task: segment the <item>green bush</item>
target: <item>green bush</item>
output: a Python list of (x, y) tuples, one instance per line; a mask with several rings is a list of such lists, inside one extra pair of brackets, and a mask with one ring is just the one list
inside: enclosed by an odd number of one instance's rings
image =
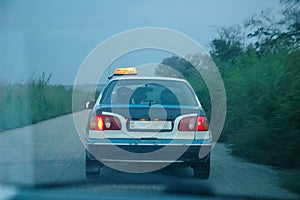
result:
[(299, 193), (300, 193), (300, 169), (293, 169), (291, 170), (287, 170), (281, 171), (280, 176), (283, 181), (282, 182), (282, 186), (288, 189), (289, 189), (294, 192)]
[[(300, 149), (300, 129), (299, 125), (300, 107), (300, 69), (297, 62), (287, 62), (291, 60), (299, 59), (300, 53), (291, 53), (283, 51), (276, 53), (270, 53), (260, 57), (253, 54), (245, 54), (237, 58), (235, 63), (225, 80), (225, 85), (227, 90), (228, 106), (228, 113), (224, 133), (229, 135), (230, 141), (233, 145), (233, 152), (250, 160), (276, 166), (292, 168), (298, 166), (300, 162), (299, 156), (297, 155)], [(293, 67), (288, 65), (292, 63)], [(249, 65), (245, 67), (242, 65)]]

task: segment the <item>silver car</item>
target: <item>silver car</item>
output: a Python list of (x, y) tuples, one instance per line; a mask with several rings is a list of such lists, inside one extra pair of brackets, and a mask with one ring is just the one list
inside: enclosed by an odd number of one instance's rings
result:
[[(94, 177), (99, 175), (101, 168), (105, 165), (115, 168), (115, 166), (124, 165), (131, 172), (143, 172), (161, 168), (171, 164), (177, 166), (192, 167), (194, 171), (194, 175), (202, 179), (208, 179), (210, 170), (210, 152), (212, 144), (212, 138), (205, 112), (198, 99), (194, 91), (188, 82), (182, 79), (161, 77), (152, 77), (123, 76), (112, 78), (105, 87), (92, 107), (85, 135), (86, 157), (86, 173), (87, 177)], [(159, 166), (158, 168), (152, 168), (155, 164)]]

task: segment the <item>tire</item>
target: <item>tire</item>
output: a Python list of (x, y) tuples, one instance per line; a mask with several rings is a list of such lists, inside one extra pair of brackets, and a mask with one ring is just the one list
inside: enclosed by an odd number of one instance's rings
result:
[(90, 160), (86, 154), (85, 165), (86, 165), (85, 170), (86, 174), (86, 178), (90, 179), (94, 179), (99, 177), (100, 175), (100, 170), (101, 166), (99, 162), (98, 161)]
[(198, 163), (193, 165), (194, 172), (194, 176), (200, 179), (208, 179), (210, 174), (210, 158), (208, 158), (208, 160), (206, 162), (202, 163)]

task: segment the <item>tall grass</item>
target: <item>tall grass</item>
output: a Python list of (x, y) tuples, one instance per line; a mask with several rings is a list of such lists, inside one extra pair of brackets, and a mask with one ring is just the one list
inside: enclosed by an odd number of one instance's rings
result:
[[(50, 85), (49, 83), (51, 75), (47, 76), (43, 73), (40, 77), (35, 78), (31, 78), (24, 83), (20, 84), (8, 84), (0, 83), (0, 131), (21, 127), (66, 114), (71, 113), (72, 111), (72, 94), (73, 90), (72, 87), (68, 87), (61, 85)], [(84, 105), (90, 95), (84, 91), (75, 91), (78, 93), (82, 93), (82, 95), (78, 95), (81, 99), (77, 100), (77, 102), (81, 102), (79, 106), (75, 107), (75, 111), (77, 111), (84, 108)]]
[(290, 168), (300, 167), (300, 158), (298, 154), (300, 150), (300, 128), (299, 124), (300, 108), (300, 83), (299, 52), (293, 54), (286, 51), (270, 54), (259, 57), (253, 54), (246, 54), (236, 59), (236, 63), (232, 66), (232, 70), (227, 73), (227, 78), (224, 79), (227, 90), (228, 106), (228, 113), (224, 131), (223, 133), (228, 135), (229, 142), (233, 144), (233, 152), (238, 155), (253, 161), (267, 164), (279, 167)]

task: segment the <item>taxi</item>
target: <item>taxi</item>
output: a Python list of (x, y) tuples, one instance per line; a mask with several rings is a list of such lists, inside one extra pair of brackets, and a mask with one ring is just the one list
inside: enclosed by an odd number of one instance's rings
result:
[(186, 80), (177, 78), (157, 77), (139, 77), (135, 68), (117, 68), (95, 102), (90, 102), (86, 105), (91, 109), (85, 135), (86, 157), (86, 173), (87, 177), (94, 177), (100, 174), (101, 167), (119, 163), (128, 166), (133, 163), (140, 168), (133, 169), (140, 173), (148, 166), (154, 166), (151, 164), (165, 164), (163, 166), (167, 166), (171, 164), (175, 166), (191, 167), (196, 177), (203, 179), (208, 179), (210, 171), (210, 152), (212, 144), (212, 138), (205, 112), (198, 99), (193, 89)]

